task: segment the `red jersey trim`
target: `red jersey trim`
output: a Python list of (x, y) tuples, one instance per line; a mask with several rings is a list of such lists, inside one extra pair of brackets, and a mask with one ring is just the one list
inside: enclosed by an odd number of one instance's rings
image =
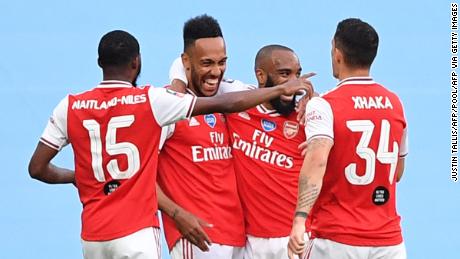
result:
[(375, 83), (371, 77), (350, 77), (344, 79), (337, 84), (337, 87), (342, 85), (349, 84), (375, 84)]
[(134, 86), (130, 83), (125, 81), (115, 80), (104, 80), (95, 88), (129, 88)]
[(334, 138), (332, 136), (324, 134), (318, 134), (316, 135), (315, 135), (311, 137), (310, 137), (308, 142), (310, 142), (314, 139), (320, 138), (324, 138), (324, 137), (329, 139), (334, 140)]
[(257, 108), (257, 109), (260, 113), (270, 115), (272, 117), (280, 116), (280, 114), (275, 111), (277, 110), (270, 110), (266, 108), (266, 107), (261, 104), (255, 107)]
[(194, 95), (191, 103), (187, 112), (186, 117), (188, 119), (192, 117), (192, 113), (194, 109), (195, 103), (196, 105), (197, 97), (195, 96)]
[(40, 138), (40, 142), (41, 142), (46, 145), (53, 149), (57, 150), (58, 151), (60, 150), (59, 146), (54, 144), (51, 142), (47, 140), (42, 137)]

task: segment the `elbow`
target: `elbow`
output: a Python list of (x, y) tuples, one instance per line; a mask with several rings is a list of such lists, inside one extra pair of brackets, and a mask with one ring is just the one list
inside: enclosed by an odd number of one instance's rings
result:
[(43, 169), (31, 160), (28, 167), (28, 171), (31, 178), (38, 180), (41, 180), (42, 173)]

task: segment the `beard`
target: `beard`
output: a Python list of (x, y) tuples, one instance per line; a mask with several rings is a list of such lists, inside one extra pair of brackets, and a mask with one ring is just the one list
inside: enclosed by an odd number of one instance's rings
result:
[[(270, 103), (275, 110), (280, 114), (284, 116), (287, 116), (291, 114), (295, 109), (295, 98), (293, 98), (291, 102), (286, 102), (282, 101), (280, 97), (277, 97), (277, 98), (270, 100)], [(274, 83), (271, 77), (268, 74), (267, 79), (267, 80), (265, 84), (265, 87), (273, 87)]]
[[(200, 89), (200, 80), (198, 74), (195, 70), (193, 64), (190, 69), (191, 69), (190, 74), (191, 72), (191, 89), (192, 87), (197, 96), (204, 96)], [(190, 87), (190, 84), (189, 85)]]

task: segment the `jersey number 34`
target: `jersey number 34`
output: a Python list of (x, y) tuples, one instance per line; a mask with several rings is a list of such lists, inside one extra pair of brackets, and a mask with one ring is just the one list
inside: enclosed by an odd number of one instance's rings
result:
[(379, 142), (377, 153), (369, 147), (369, 145), (375, 126), (373, 122), (369, 120), (354, 120), (346, 122), (347, 127), (353, 132), (362, 132), (362, 135), (356, 149), (356, 153), (358, 156), (366, 161), (365, 172), (366, 173), (358, 175), (356, 171), (356, 163), (350, 163), (345, 169), (345, 174), (346, 178), (351, 184), (358, 185), (366, 185), (373, 182), (375, 175), (376, 159), (383, 164), (390, 164), (389, 182), (392, 184), (394, 179), (399, 153), (399, 147), (396, 141), (393, 142), (393, 151), (389, 153), (390, 123), (385, 119), (381, 121), (381, 126)]

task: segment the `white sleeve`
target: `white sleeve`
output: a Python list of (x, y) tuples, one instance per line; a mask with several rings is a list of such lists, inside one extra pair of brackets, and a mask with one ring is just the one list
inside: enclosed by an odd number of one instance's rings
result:
[(40, 139), (40, 142), (58, 151), (68, 144), (67, 123), (68, 96), (65, 96), (55, 108)]
[(221, 94), (233, 92), (244, 91), (256, 89), (257, 87), (253, 85), (243, 83), (243, 82), (237, 80), (227, 79), (223, 79), (220, 84), (219, 87), (218, 94)]
[(313, 97), (308, 103), (306, 109), (306, 124), (305, 131), (308, 142), (315, 138), (327, 138), (334, 139), (333, 124), (333, 115), (332, 110), (330, 104), (326, 100), (321, 97)]
[(165, 141), (171, 137), (172, 137), (173, 134), (175, 130), (175, 124), (172, 124), (162, 127), (161, 136), (160, 134), (160, 139), (159, 150), (161, 150), (164, 145)]
[(171, 83), (174, 79), (182, 80), (180, 81), (184, 82), (187, 86), (188, 82), (188, 79), (187, 81), (185, 70), (182, 61), (181, 57), (179, 57), (175, 59), (172, 64), (169, 71), (169, 78)]
[(400, 144), (399, 157), (404, 157), (408, 154), (409, 150), (408, 144), (409, 140), (408, 142), (407, 130), (407, 126), (406, 128), (404, 128)]
[(158, 124), (162, 127), (183, 119), (190, 118), (196, 101), (196, 97), (192, 95), (188, 94), (179, 93), (169, 89), (163, 88), (157, 88), (151, 87), (149, 90), (149, 94), (150, 104), (155, 118)]

